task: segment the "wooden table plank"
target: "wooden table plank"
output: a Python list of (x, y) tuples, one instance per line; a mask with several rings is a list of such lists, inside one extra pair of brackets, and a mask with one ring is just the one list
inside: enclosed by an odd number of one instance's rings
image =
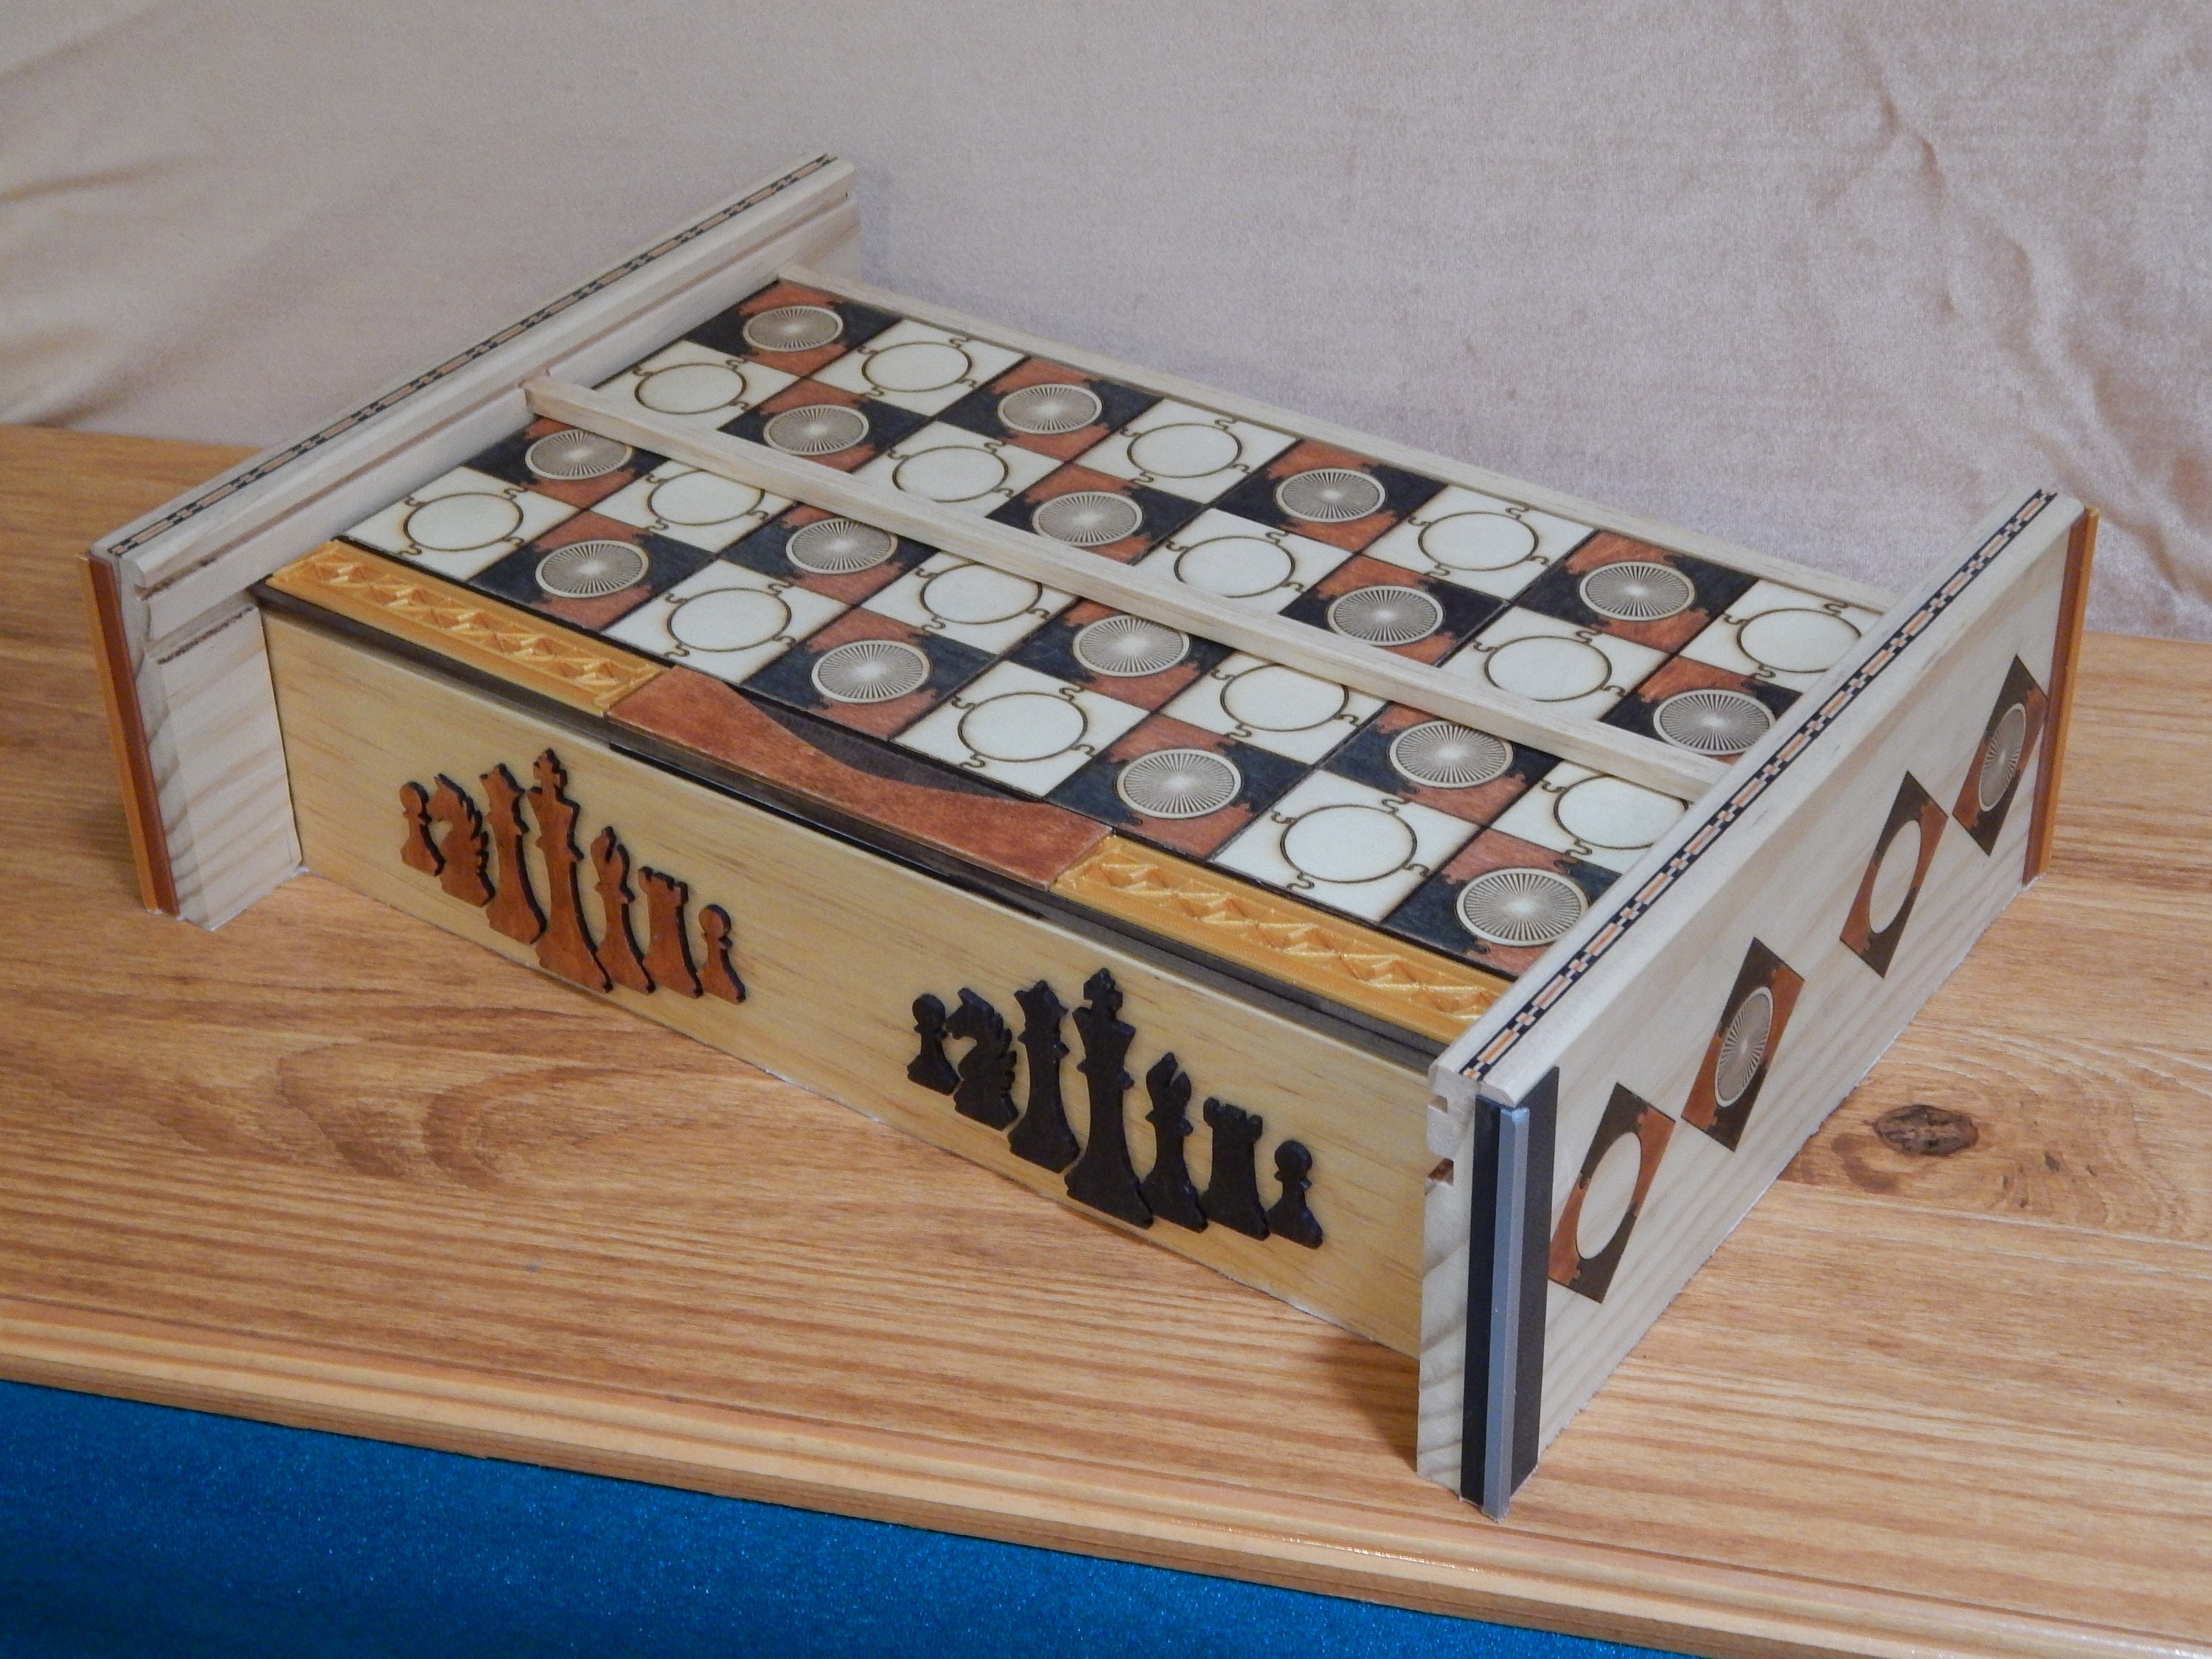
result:
[[(0, 645), (10, 730), (0, 759), (15, 832), (0, 849), (14, 928), (0, 969), (8, 1066), (0, 1089), (0, 1374), (1717, 1654), (2212, 1653), (2212, 1456), (2203, 1334), (2212, 1326), (2211, 1174), (2212, 925), (2208, 647), (2092, 637), (2054, 874), (2014, 908), (1551, 1452), (1500, 1528), (1413, 1475), (1412, 1363), (1025, 1194), (994, 1176), (313, 878), (302, 878), (213, 936), (138, 911), (68, 561), (90, 538), (221, 465), (230, 451), (19, 429), (0, 434), (0, 529), (17, 600)], [(1971, 1111), (1982, 1139), (1952, 1159), (1909, 1159), (1872, 1138), (1871, 1117), (1910, 1098)]]

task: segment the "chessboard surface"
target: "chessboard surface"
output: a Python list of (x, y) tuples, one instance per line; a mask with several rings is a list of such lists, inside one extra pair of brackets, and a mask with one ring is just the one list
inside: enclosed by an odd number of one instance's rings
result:
[(787, 279), (763, 289), (600, 387), (651, 416), (726, 431), (915, 495), (1127, 562), (1218, 597), (1474, 678), (1567, 715), (1602, 720), (1710, 757), (1734, 756), (1850, 648), (1874, 616), (1846, 603), (1394, 466), (1350, 450), (1155, 392)]
[[(956, 845), (899, 802), (879, 806), (886, 822), (1043, 885), (1074, 866), (1102, 826), (1509, 978), (1536, 961), (1685, 809), (1681, 799), (914, 541), (884, 529), (543, 418), (347, 532), (353, 544), (723, 686), (725, 742), (703, 734), (706, 688), (662, 685), (611, 707), (615, 721), (725, 760), (761, 752), (736, 738), (762, 709), (801, 734), (827, 721), (875, 750), (872, 770), (1034, 802), (1017, 833), (1028, 856), (978, 853), (975, 824), (1006, 820), (981, 805)], [(686, 345), (658, 354), (616, 383), (659, 414), (710, 368)], [(718, 391), (772, 381), (714, 367)], [(998, 398), (1054, 389), (1036, 382)], [(1778, 708), (1791, 694), (1760, 688)]]
[[(930, 547), (879, 526), (544, 418), (349, 529), (350, 542), (646, 655), (741, 688), (744, 702), (832, 722), (974, 780), (1091, 821), (1510, 978), (1532, 964), (1684, 810), (1680, 799)], [(1322, 631), (1713, 760), (1740, 754), (1856, 641), (1874, 615), (1844, 602), (1386, 464), (1372, 458), (789, 278), (777, 280), (603, 383), (615, 404), (669, 427), (726, 433)], [(1027, 819), (1060, 846), (1080, 839), (1063, 819), (1038, 811)]]
[[(232, 458), (194, 447), (27, 432), (8, 435), (5, 525), (24, 603), (3, 665), (18, 737), (0, 758), (20, 823), (5, 856), (19, 925), (3, 978), (15, 1060), (0, 1087), (10, 1156), (0, 1170), (0, 1370), (11, 1376), (1708, 1652), (2173, 1655), (2212, 1652), (2212, 1463), (2203, 1440), (2212, 1136), (2202, 987), (2212, 972), (2210, 651), (2160, 641), (2089, 638), (2053, 874), (2017, 902), (1550, 1452), (1500, 1527), (1413, 1473), (1412, 1363), (1029, 1196), (969, 1166), (311, 877), (211, 935), (140, 911), (69, 567), (88, 539)], [(1914, 1102), (1966, 1113), (1976, 1139), (1947, 1156), (1914, 1156), (1877, 1135), (1875, 1119)]]

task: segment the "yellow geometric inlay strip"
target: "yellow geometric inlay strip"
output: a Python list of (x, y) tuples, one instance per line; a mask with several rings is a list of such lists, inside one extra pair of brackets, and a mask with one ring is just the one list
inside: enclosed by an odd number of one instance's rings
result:
[(1053, 884), (1056, 892), (1156, 933), (1449, 1043), (1498, 999), (1510, 981), (1403, 944), (1376, 932), (1117, 837), (1109, 837)]
[(518, 609), (474, 595), (435, 576), (412, 571), (333, 541), (270, 576), (271, 587), (577, 708), (599, 714), (665, 671), (653, 663), (540, 622)]

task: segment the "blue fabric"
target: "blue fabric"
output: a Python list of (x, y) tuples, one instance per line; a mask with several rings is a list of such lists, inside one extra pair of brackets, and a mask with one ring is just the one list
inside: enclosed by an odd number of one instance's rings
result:
[(1431, 1659), (1626, 1659), (1640, 1650), (1145, 1567), (539, 1468), (0, 1382), (0, 1656), (7, 1659), (108, 1659), (108, 1656), (389, 1656), (429, 1659), (583, 1655), (635, 1659), (779, 1656), (1143, 1656), (1143, 1659), (1316, 1659), (1388, 1654)]

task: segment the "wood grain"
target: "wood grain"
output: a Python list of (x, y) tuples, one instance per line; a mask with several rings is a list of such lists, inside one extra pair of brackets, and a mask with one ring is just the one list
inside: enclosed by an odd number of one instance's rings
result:
[[(212, 936), (140, 910), (69, 562), (88, 538), (229, 457), (124, 440), (15, 433), (0, 443), (9, 556), (23, 600), (0, 647), (11, 720), (0, 770), (21, 828), (2, 853), (24, 941), (0, 966), (9, 1065), (0, 1074), (0, 1370), (7, 1375), (1722, 1655), (2171, 1655), (2212, 1652), (2212, 1478), (2205, 1447), (2212, 1054), (2212, 796), (2202, 713), (2212, 694), (2212, 650), (2089, 637), (2055, 862), (1549, 1452), (1501, 1528), (1413, 1473), (1413, 1363), (1036, 1199), (1006, 1182), (319, 879), (302, 877)], [(1882, 1108), (1917, 1096), (1972, 1111), (1981, 1142), (1950, 1161), (1840, 1147)]]
[[(933, 993), (950, 1004), (971, 991), (1007, 1014), (1018, 991), (1044, 978), (1070, 1001), (1094, 972), (1109, 969), (1139, 1037), (1132, 1073), (1172, 1051), (1205, 1089), (1263, 1114), (1273, 1141), (1295, 1137), (1317, 1153), (1336, 1244), (1316, 1253), (1215, 1227), (1194, 1232), (1131, 1215), (1147, 1237), (1410, 1354), (1419, 1348), (1419, 1267), (1426, 1085), (1421, 1070), (1312, 1031), (1247, 1000), (629, 757), (578, 732), (549, 732), (539, 717), (288, 617), (270, 616), (268, 629), (300, 830), (310, 867), (356, 890), (587, 988), (608, 989), (588, 937), (605, 928), (579, 893), (577, 843), (614, 824), (641, 866), (677, 873), (697, 908), (701, 1000), (618, 992), (635, 1011), (975, 1160), (1064, 1203), (1075, 1186), (1017, 1155), (1006, 1138), (909, 1081), (915, 998)], [(407, 775), (441, 769), (495, 776), (503, 755), (536, 778), (527, 804), (547, 925), (526, 947), (501, 936), (496, 916), (453, 899), (399, 858), (401, 813), (385, 810)], [(1125, 1101), (1102, 1140), (1085, 1110), (1079, 1115), (1086, 1143), (1110, 1146), (1126, 1133), (1148, 1167), (1152, 1139)], [(737, 920), (743, 995), (708, 927), (716, 904)], [(1215, 1138), (1198, 1136), (1190, 1154), (1204, 1168)]]

